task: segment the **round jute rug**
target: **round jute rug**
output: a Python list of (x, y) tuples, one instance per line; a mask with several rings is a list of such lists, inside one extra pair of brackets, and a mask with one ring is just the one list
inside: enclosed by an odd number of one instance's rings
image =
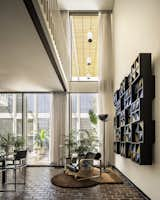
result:
[(63, 173), (56, 175), (51, 179), (52, 184), (54, 184), (54, 185), (66, 188), (83, 188), (95, 186), (99, 183), (96, 182), (91, 180), (85, 180), (77, 181), (73, 176), (69, 176)]

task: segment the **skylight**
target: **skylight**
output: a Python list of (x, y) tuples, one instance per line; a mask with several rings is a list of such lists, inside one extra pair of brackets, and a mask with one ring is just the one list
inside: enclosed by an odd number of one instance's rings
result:
[(72, 80), (77, 80), (81, 81), (86, 80), (90, 81), (91, 80), (98, 80), (98, 68), (97, 63), (98, 57), (97, 52), (98, 32), (98, 16), (94, 15), (91, 16), (87, 15), (86, 16), (82, 15), (80, 16), (75, 15), (71, 16), (72, 37)]

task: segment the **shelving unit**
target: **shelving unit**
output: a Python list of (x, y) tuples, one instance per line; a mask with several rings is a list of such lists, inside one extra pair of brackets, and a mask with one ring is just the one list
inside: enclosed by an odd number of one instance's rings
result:
[(155, 138), (155, 123), (152, 119), (152, 101), (155, 96), (155, 78), (152, 74), (151, 65), (151, 53), (140, 53), (131, 67), (131, 71), (128, 76), (125, 77), (121, 83), (119, 88), (114, 94), (115, 117), (114, 120), (114, 152), (124, 157), (129, 158), (135, 162), (141, 165), (152, 165), (152, 146), (154, 142)]

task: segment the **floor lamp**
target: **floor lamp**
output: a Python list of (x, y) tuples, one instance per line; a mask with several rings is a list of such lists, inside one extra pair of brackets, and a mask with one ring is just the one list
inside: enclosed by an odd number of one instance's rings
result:
[(103, 122), (104, 129), (103, 127), (103, 160), (104, 170), (105, 168), (105, 159), (106, 161), (105, 156), (106, 158), (105, 151), (105, 139), (106, 141), (105, 134), (105, 122), (107, 122), (108, 116), (108, 114), (100, 114), (98, 115), (99, 119)]

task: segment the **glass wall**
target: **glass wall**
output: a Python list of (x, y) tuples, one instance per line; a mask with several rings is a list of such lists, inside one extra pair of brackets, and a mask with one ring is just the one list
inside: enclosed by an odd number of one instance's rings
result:
[(22, 94), (16, 93), (18, 94), (5, 93), (7, 94), (2, 93), (1, 95), (0, 93), (0, 134), (6, 136), (4, 135), (10, 134), (14, 136), (21, 136), (22, 134)]
[(71, 94), (72, 114), (72, 129), (74, 130), (87, 129), (91, 128), (91, 123), (89, 119), (89, 110), (93, 110), (95, 114), (96, 112), (97, 114), (97, 94), (87, 93), (81, 93), (77, 94)]
[(75, 93), (71, 94), (71, 111), (72, 109), (71, 115), (72, 121), (71, 130), (70, 134), (71, 138), (77, 145), (70, 149), (71, 154), (74, 153), (80, 154), (82, 155), (90, 151), (95, 152), (99, 151), (99, 135), (98, 120), (94, 121), (96, 123), (91, 122), (90, 116), (89, 114), (91, 111), (92, 115), (91, 119), (92, 118), (96, 119), (98, 103), (98, 94), (86, 93), (73, 94)]
[(28, 150), (28, 164), (49, 164), (49, 146), (50, 124), (50, 111), (51, 113), (50, 107), (51, 101), (50, 103), (51, 95), (48, 93), (23, 93), (25, 94), (19, 93), (0, 93), (0, 136), (6, 136), (10, 134), (14, 136), (24, 136), (25, 144)]
[(27, 131), (26, 129), (27, 135), (27, 146), (29, 151), (28, 156), (28, 163), (31, 164), (41, 164), (39, 165), (48, 164), (49, 162), (49, 145), (50, 125), (50, 107), (51, 101), (50, 94), (45, 93), (41, 94), (37, 94), (31, 93), (29, 94), (25, 94), (26, 108), (27, 113), (26, 115)]

